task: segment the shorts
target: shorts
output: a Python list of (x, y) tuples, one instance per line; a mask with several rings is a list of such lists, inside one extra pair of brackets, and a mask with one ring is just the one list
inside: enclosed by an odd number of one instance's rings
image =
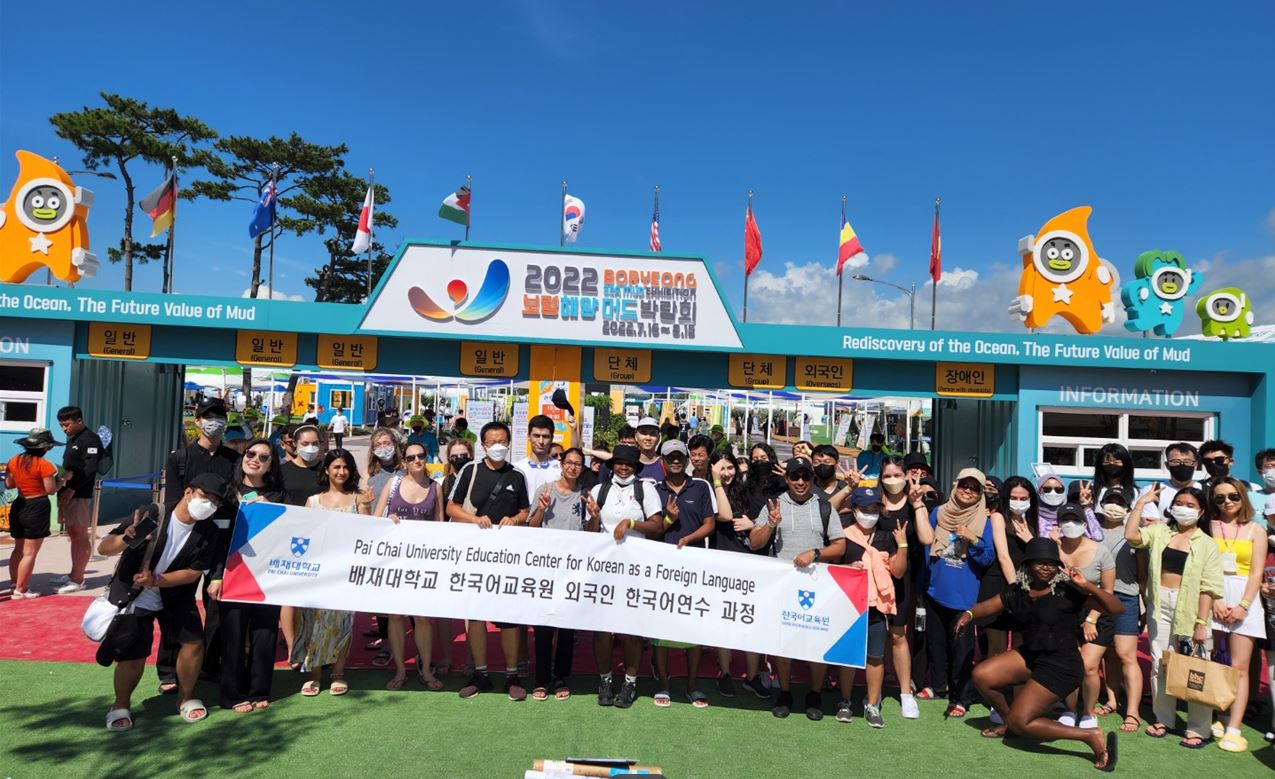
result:
[(1114, 636), (1140, 636), (1140, 599), (1138, 595), (1129, 595), (1117, 592), (1116, 597), (1125, 608), (1124, 613), (1111, 618), (1114, 624)]
[(890, 627), (906, 627), (912, 623), (912, 612), (914, 605), (908, 579), (893, 579), (895, 591), (896, 613), (890, 616)]
[[(1261, 598), (1254, 598), (1246, 617), (1241, 623), (1223, 623), (1213, 620), (1211, 627), (1215, 631), (1241, 635), (1256, 639), (1266, 638), (1265, 612)], [(1223, 602), (1228, 605), (1236, 605), (1243, 597), (1247, 584), (1247, 577), (1228, 573), (1224, 578), (1224, 595)]]
[(72, 527), (89, 528), (92, 520), (92, 500), (88, 498), (72, 498), (65, 506), (60, 509), (60, 523), (65, 527)]
[(1078, 649), (1074, 647), (1057, 651), (1020, 651), (1031, 673), (1031, 679), (1044, 687), (1061, 699), (1078, 689), (1084, 676), (1084, 665)]
[(140, 612), (122, 617), (132, 617), (136, 625), (115, 648), (117, 661), (124, 661), (148, 658), (151, 653), (155, 622), (159, 623), (161, 635), (167, 642), (175, 642), (180, 644), (203, 643), (204, 637), (203, 625), (196, 605), (193, 600), (188, 604), (155, 612)]
[(47, 497), (28, 498), (20, 495), (11, 505), (9, 517), (10, 521), (10, 534), (15, 539), (42, 539), (50, 535), (51, 519), (51, 504)]
[(1097, 634), (1093, 641), (1089, 642), (1084, 640), (1083, 628), (1078, 634), (1078, 642), (1082, 644), (1092, 644), (1104, 647), (1112, 647), (1115, 633), (1115, 623), (1112, 617), (1104, 615), (1100, 615), (1096, 624)]
[(881, 660), (885, 657), (886, 639), (888, 629), (886, 616), (873, 607), (869, 611), (869, 616), (866, 657), (870, 660)]

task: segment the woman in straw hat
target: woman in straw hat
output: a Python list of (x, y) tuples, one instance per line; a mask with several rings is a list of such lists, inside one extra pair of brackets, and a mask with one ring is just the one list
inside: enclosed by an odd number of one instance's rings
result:
[(13, 589), (11, 598), (15, 600), (39, 597), (38, 593), (30, 592), (28, 586), (43, 539), (50, 535), (51, 509), (49, 498), (57, 490), (56, 467), (44, 458), (49, 449), (63, 444), (54, 440), (50, 430), (38, 426), (15, 442), (24, 452), (10, 459), (5, 467), (5, 486), (9, 489), (18, 489), (19, 495), (10, 508), (10, 532), (14, 540), (14, 549), (10, 557), (9, 572)]

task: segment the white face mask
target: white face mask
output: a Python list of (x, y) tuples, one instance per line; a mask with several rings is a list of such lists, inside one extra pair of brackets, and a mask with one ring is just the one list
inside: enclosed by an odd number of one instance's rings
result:
[(1275, 468), (1265, 470), (1262, 474), (1263, 481), (1266, 488), (1275, 490)]
[(192, 498), (188, 503), (188, 511), (191, 517), (196, 520), (206, 520), (215, 513), (217, 508), (216, 504), (209, 500), (204, 498)]
[(1059, 525), (1061, 535), (1066, 538), (1071, 539), (1076, 539), (1083, 536), (1086, 528), (1084, 524), (1072, 522), (1067, 522)]
[(504, 444), (496, 444), (485, 448), (485, 456), (492, 461), (498, 463), (503, 463), (507, 458), (509, 451), (509, 447)]
[(870, 530), (876, 526), (879, 520), (879, 514), (875, 513), (867, 513), (859, 510), (855, 510), (854, 515), (857, 523), (865, 529)]
[(1122, 521), (1128, 516), (1128, 510), (1124, 507), (1118, 504), (1106, 504), (1101, 507), (1102, 513), (1109, 519), (1113, 521)]
[(1186, 506), (1176, 505), (1170, 507), (1169, 513), (1179, 525), (1186, 526), (1193, 526), (1198, 522), (1200, 512), (1196, 509)]
[(202, 433), (210, 439), (215, 439), (222, 436), (227, 426), (226, 420), (215, 418), (208, 418), (200, 421), (199, 426)]
[(299, 446), (296, 451), (299, 457), (304, 461), (308, 463), (315, 461), (319, 455), (319, 447), (316, 445), (310, 445), (306, 446)]
[(1065, 494), (1054, 492), (1041, 492), (1039, 498), (1041, 502), (1047, 506), (1054, 507), (1061, 506), (1065, 501)]
[(393, 458), (395, 451), (394, 447), (390, 446), (386, 446), (382, 447), (379, 447), (373, 450), (374, 455), (381, 461), (389, 461)]
[(1009, 509), (1014, 515), (1024, 516), (1031, 506), (1031, 500), (1017, 500), (1011, 499), (1009, 502)]
[(618, 486), (624, 487), (633, 483), (636, 478), (636, 474), (633, 474), (627, 477), (621, 477), (617, 475), (613, 476), (613, 482)]

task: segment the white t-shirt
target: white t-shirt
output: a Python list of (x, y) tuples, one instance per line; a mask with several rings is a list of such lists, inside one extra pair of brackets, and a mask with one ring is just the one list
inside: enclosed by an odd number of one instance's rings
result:
[(343, 414), (339, 413), (330, 418), (330, 431), (335, 434), (338, 433), (343, 434), (347, 431), (348, 419)]
[[(167, 572), (170, 565), (185, 544), (193, 529), (194, 523), (187, 524), (181, 521), (175, 516), (169, 516), (165, 545), (152, 567), (153, 572), (158, 574)], [(159, 588), (148, 585), (133, 602), (132, 610), (161, 611), (163, 606)]]
[[(1166, 514), (1180, 488), (1174, 486), (1168, 482), (1162, 482), (1160, 496), (1158, 505), (1154, 506), (1150, 504), (1145, 505), (1143, 511), (1143, 518), (1163, 522)], [(1141, 491), (1138, 496), (1140, 498), (1151, 490), (1153, 486), (1149, 486)], [(1189, 486), (1199, 489), (1200, 484), (1196, 481), (1192, 481)]]
[(561, 479), (561, 466), (558, 460), (551, 458), (542, 463), (531, 457), (527, 457), (515, 464), (515, 468), (523, 474), (527, 487), (528, 495), (533, 499), (544, 485), (553, 483)]
[[(634, 495), (634, 483), (624, 486), (612, 483), (605, 505), (600, 506), (601, 531), (611, 533), (619, 523), (632, 519), (641, 522), (653, 515), (662, 514), (662, 508), (659, 495), (653, 480), (643, 479), (643, 501), (640, 507)], [(591, 497), (597, 502), (602, 484), (594, 486), (590, 492)], [(639, 531), (629, 530), (627, 536), (644, 537)]]

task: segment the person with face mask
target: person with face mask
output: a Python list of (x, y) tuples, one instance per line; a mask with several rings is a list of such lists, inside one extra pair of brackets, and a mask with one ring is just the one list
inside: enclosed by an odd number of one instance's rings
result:
[[(1253, 496), (1254, 504), (1257, 512), (1267, 520), (1268, 528), (1275, 528), (1275, 449), (1265, 449), (1258, 452), (1254, 457), (1255, 468), (1259, 478), (1259, 483), (1254, 485), (1255, 489)], [(1272, 650), (1270, 654), (1275, 658), (1275, 640), (1271, 644)], [(1275, 702), (1271, 708), (1275, 715)], [(1275, 546), (1275, 542), (1271, 542), (1271, 546)]]
[(830, 445), (821, 445), (814, 448), (812, 458), (815, 482), (817, 488), (837, 507), (840, 520), (843, 528), (853, 522), (853, 511), (846, 498), (848, 498), (858, 484), (851, 474), (846, 474), (838, 468), (840, 455), (837, 449)]
[[(1150, 737), (1163, 738), (1176, 720), (1178, 701), (1170, 697), (1164, 688), (1161, 672), (1162, 655), (1166, 651), (1179, 651), (1186, 645), (1202, 646), (1205, 652), (1212, 652), (1213, 601), (1224, 598), (1224, 583), (1219, 547), (1200, 526), (1205, 514), (1206, 497), (1199, 488), (1187, 486), (1177, 489), (1168, 509), (1168, 522), (1141, 523), (1147, 509), (1159, 505), (1166, 487), (1156, 483), (1143, 492), (1126, 518), (1124, 534), (1131, 546), (1148, 551), (1148, 575), (1146, 584), (1147, 630), (1151, 646), (1153, 707), (1155, 721), (1145, 731)], [(1187, 725), (1180, 746), (1196, 749), (1206, 746), (1211, 729), (1212, 710), (1204, 704), (1189, 701)]]
[[(446, 445), (442, 491), (443, 496), (449, 496), (457, 478), (466, 465), (474, 460), (474, 452), (472, 444), (467, 439), (456, 439)], [(444, 521), (449, 518), (445, 516)]]
[[(1066, 566), (1079, 570), (1089, 583), (1114, 596), (1115, 575), (1115, 562), (1105, 545), (1085, 536), (1087, 520), (1084, 507), (1076, 503), (1069, 502), (1058, 508), (1058, 527), (1051, 536), (1058, 544), (1062, 560)], [(1100, 692), (1099, 666), (1106, 651), (1113, 643), (1114, 621), (1094, 609), (1087, 614), (1081, 628), (1081, 654), (1084, 665), (1084, 678), (1080, 689), (1079, 708), (1075, 694), (1068, 696), (1066, 702), (1068, 709), (1058, 718), (1061, 723), (1086, 729), (1098, 727), (1096, 716), (1092, 713)], [(1077, 723), (1077, 711), (1084, 712)]]
[[(215, 474), (228, 483), (232, 479), (240, 454), (223, 443), (227, 422), (227, 408), (221, 399), (213, 398), (204, 401), (195, 411), (195, 425), (199, 433), (195, 441), (170, 453), (165, 464), (165, 510), (170, 513), (194, 478), (203, 473)], [(203, 657), (204, 673), (216, 678), (220, 677), (221, 643), (219, 635), (219, 619), (217, 601), (206, 594), (209, 581), (205, 581), (203, 598), (205, 609), (204, 633), (208, 643)], [(175, 660), (178, 647), (162, 637), (156, 659), (161, 692), (169, 694), (177, 691)], [(228, 547), (231, 521), (236, 508), (229, 503), (219, 504), (213, 519), (223, 545)]]
[(145, 542), (134, 544), (140, 512), (129, 522), (123, 522), (100, 542), (97, 552), (104, 556), (121, 555), (107, 594), (113, 604), (126, 606), (99, 646), (97, 658), (101, 665), (115, 664), (115, 699), (106, 718), (106, 728), (114, 732), (132, 729), (131, 697), (143, 674), (146, 659), (150, 655), (155, 623), (159, 623), (161, 636), (178, 646), (174, 658), (179, 712), (185, 722), (196, 722), (208, 716), (207, 706), (193, 696), (204, 650), (204, 632), (195, 598), (200, 578), (213, 567), (217, 545), (217, 530), (210, 520), (217, 512), (227, 488), (226, 480), (214, 473), (204, 472), (193, 476), (172, 508)]
[(913, 651), (917, 638), (914, 632), (910, 645), (908, 626), (915, 626), (915, 611), (917, 603), (916, 569), (925, 568), (924, 548), (917, 535), (917, 524), (928, 521), (928, 510), (924, 502), (919, 477), (909, 478), (904, 476), (903, 459), (892, 455), (883, 464), (879, 484), (882, 501), (881, 526), (892, 532), (895, 526), (904, 529), (904, 540), (900, 546), (905, 550), (905, 573), (893, 579), (897, 609), (890, 619), (889, 634), (891, 657), (896, 675), (900, 681), (900, 700), (902, 716), (906, 719), (919, 718), (919, 707), (914, 696), (913, 673)]
[[(1068, 501), (1068, 489), (1059, 477), (1050, 472), (1039, 477), (1035, 485), (1038, 499), (1037, 510), (1037, 535), (1041, 537), (1055, 537), (1057, 528), (1057, 514), (1060, 507)], [(1103, 536), (1101, 526), (1089, 505), (1092, 500), (1092, 491), (1084, 481), (1078, 485), (1076, 500), (1084, 506), (1086, 524), (1085, 535), (1094, 540), (1100, 540)]]
[(1138, 492), (1134, 478), (1134, 467), (1131, 455), (1126, 447), (1121, 444), (1112, 442), (1104, 445), (1098, 452), (1095, 458), (1094, 473), (1091, 483), (1097, 506), (1095, 510), (1099, 514), (1106, 494), (1111, 491), (1119, 492), (1123, 497), (1126, 507), (1132, 504), (1136, 498)]
[[(480, 431), (480, 439), (484, 448), (483, 460), (466, 464), (460, 473), (448, 498), (446, 512), (452, 521), (471, 523), (486, 530), (495, 526), (528, 525), (530, 502), (526, 482), (522, 473), (509, 463), (511, 433), (507, 425), (494, 420), (484, 425)], [(487, 636), (486, 621), (470, 620), (467, 629), (468, 646), (474, 661), (475, 673), (459, 692), (461, 698), (468, 698), (493, 689), (487, 667)], [(495, 622), (501, 633), (501, 648), (506, 661), (506, 677), (505, 692), (511, 701), (525, 701), (527, 692), (521, 681), (517, 664), (522, 644), (520, 626), (512, 623)]]
[(320, 436), (318, 428), (310, 425), (304, 425), (295, 429), (293, 433), (295, 454), (281, 465), (281, 474), (290, 505), (305, 505), (306, 500), (320, 491), (318, 479), (322, 456), (320, 444)]
[[(996, 552), (996, 564), (990, 566), (981, 581), (978, 598), (979, 602), (990, 599), (1002, 592), (1009, 583), (1015, 580), (1026, 544), (1034, 537), (1037, 524), (1037, 499), (1034, 485), (1022, 476), (1011, 476), (1001, 485), (999, 503), (1004, 508), (1004, 512), (994, 512), (989, 515)], [(996, 656), (1008, 650), (1011, 631), (1018, 637), (1021, 627), (1011, 615), (1002, 611), (994, 617), (975, 623), (987, 637), (987, 657)], [(999, 715), (993, 711), (993, 724), (1003, 724), (996, 721)]]
[(393, 479), (404, 476), (407, 472), (403, 460), (403, 445), (398, 430), (386, 427), (375, 429), (370, 439), (365, 468), (369, 485), (378, 497)]
[(1234, 464), (1234, 446), (1223, 440), (1210, 440), (1202, 443), (1199, 448), (1198, 455), (1200, 464), (1204, 469), (1208, 477), (1200, 482), (1200, 488), (1208, 495), (1213, 484), (1231, 475), (1231, 469)]
[(411, 431), (407, 438), (407, 443), (420, 443), (425, 449), (429, 463), (436, 462), (439, 454), (439, 443), (436, 431), (434, 427), (434, 413), (430, 410), (426, 410), (423, 414), (415, 415), (409, 419), (409, 427)]
[[(894, 583), (905, 576), (909, 547), (906, 528), (892, 519), (884, 519), (883, 496), (879, 490), (868, 488), (856, 488), (851, 497), (853, 520), (844, 530), (846, 545), (842, 564), (867, 572), (869, 617), (866, 658), (867, 696), (863, 703), (863, 717), (870, 727), (881, 728), (885, 724), (881, 712), (881, 702), (885, 670), (885, 654), (888, 626), (900, 608)], [(838, 706), (836, 717), (838, 722), (852, 722), (852, 703), (849, 699), (857, 670), (843, 666), (839, 671), (840, 688), (844, 697)]]
[[(1165, 522), (1170, 512), (1170, 507), (1177, 491), (1188, 487), (1200, 489), (1201, 485), (1193, 478), (1199, 463), (1198, 450), (1191, 444), (1184, 442), (1169, 444), (1165, 449), (1164, 460), (1170, 479), (1167, 483), (1162, 482), (1145, 488), (1138, 496), (1138, 502), (1142, 505), (1143, 519), (1154, 522)], [(1152, 487), (1157, 487), (1158, 502), (1152, 503), (1141, 499), (1151, 493)]]
[(1115, 562), (1114, 594), (1124, 607), (1124, 613), (1112, 617), (1114, 657), (1112, 651), (1107, 651), (1105, 703), (1095, 706), (1093, 713), (1101, 716), (1118, 711), (1117, 696), (1119, 681), (1123, 680), (1126, 698), (1126, 715), (1120, 728), (1121, 732), (1134, 732), (1140, 728), (1139, 706), (1143, 685), (1143, 675), (1138, 659), (1138, 641), (1141, 633), (1140, 616), (1139, 552), (1132, 547), (1124, 536), (1123, 528), (1130, 509), (1123, 490), (1108, 488), (1102, 495), (1097, 514), (1101, 521), (1104, 533), (1103, 544)]

